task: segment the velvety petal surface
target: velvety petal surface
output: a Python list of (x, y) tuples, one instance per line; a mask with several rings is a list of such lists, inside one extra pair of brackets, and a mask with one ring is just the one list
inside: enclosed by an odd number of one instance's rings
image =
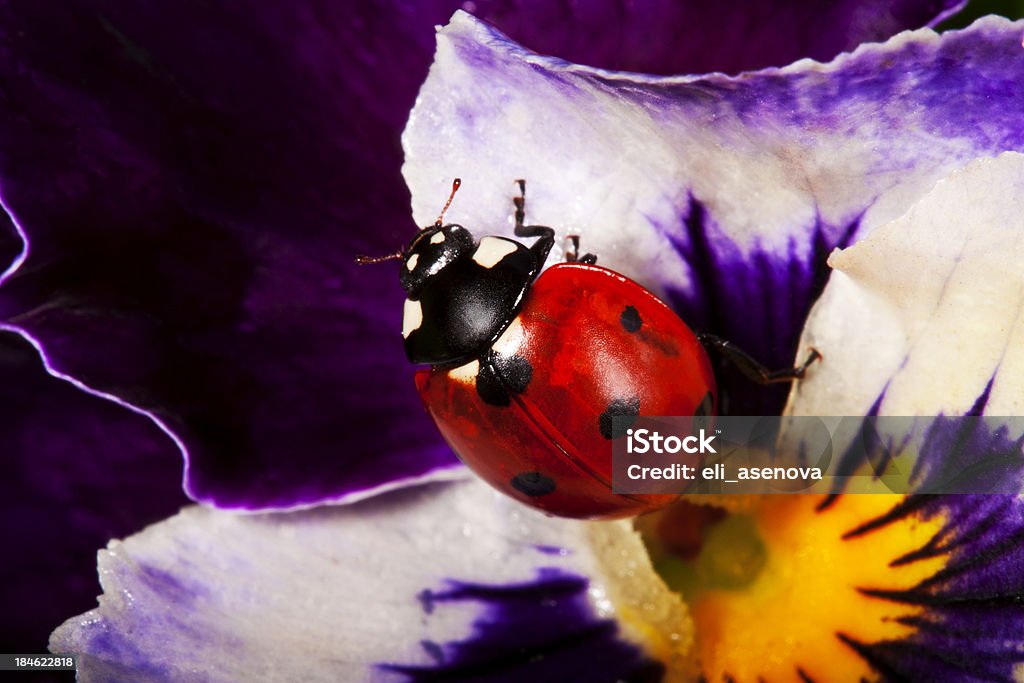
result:
[(596, 67), (656, 74), (723, 72), (730, 73), (772, 66), (783, 66), (802, 58), (827, 60), (862, 43), (883, 40), (903, 30), (931, 25), (953, 14), (967, 3), (960, 0), (846, 0), (824, 3), (811, 0), (788, 0), (737, 5), (710, 0), (623, 2), (619, 0), (572, 2), (479, 0), (460, 7), (498, 27), (510, 37), (537, 52)]
[(282, 5), (240, 14), (226, 5), (178, 5), (164, 15), (144, 6), (50, 8), (23, 2), (3, 20), (8, 55), (0, 161), (3, 196), (31, 239), (31, 257), (0, 291), (0, 314), (41, 340), (57, 367), (157, 414), (189, 448), (188, 491), (195, 498), (228, 506), (280, 506), (359, 496), (394, 482), (435, 474), (455, 464), (418, 405), (399, 342), (399, 310), (379, 303), (401, 297), (393, 272), (354, 266), (355, 254), (394, 248), (412, 229), (398, 169), (397, 137), (429, 58), (432, 24), (449, 13), (428, 5), (421, 14), (389, 8), (360, 10), (352, 5)]
[(187, 500), (181, 490), (182, 464), (179, 452), (153, 422), (104, 398), (91, 395), (47, 373), (35, 349), (20, 336), (0, 331), (0, 462), (4, 466), (0, 493), (0, 536), (3, 542), (3, 557), (0, 561), (0, 603), (4, 611), (0, 623), (0, 643), (6, 652), (45, 653), (48, 635), (57, 623), (94, 605), (97, 591), (94, 572), (96, 552), (111, 537), (124, 535), (176, 512)]
[[(21, 1), (3, 7), (4, 64), (0, 145), (0, 193), (31, 239), (31, 256), (0, 292), (0, 314), (44, 343), (55, 366), (151, 412), (174, 432), (188, 449), (187, 489), (194, 498), (230, 507), (281, 507), (356, 498), (403, 481), (449, 475), (454, 461), (417, 405), (399, 345), (400, 289), (388, 268), (356, 268), (355, 254), (389, 252), (411, 235), (397, 139), (431, 57), (434, 25), (446, 20), (459, 3), (373, 4), (291, 2), (246, 12), (222, 3), (179, 3), (165, 13), (148, 6), (66, 4), (61, 10)], [(779, 63), (800, 55), (827, 56), (867, 39), (930, 22), (958, 5), (948, 1), (844, 3), (824, 11), (807, 2), (761, 4), (741, 22), (719, 3), (573, 4), (480, 2), (476, 10), (537, 48), (603, 66), (686, 71)], [(20, 251), (9, 231), (0, 244), (0, 255)], [(711, 26), (730, 26), (729, 41), (720, 41)]]
[[(479, 233), (510, 233), (512, 179), (527, 178), (527, 221), (553, 226), (561, 235), (579, 233), (584, 251), (663, 295), (692, 327), (731, 339), (770, 367), (792, 366), (806, 315), (827, 279), (826, 255), (902, 214), (942, 177), (976, 157), (1024, 147), (1024, 91), (1007, 85), (1024, 79), (1023, 25), (991, 16), (966, 30), (940, 35), (926, 29), (861, 48), (826, 65), (809, 62), (735, 77), (711, 76), (666, 79), (592, 70), (534, 55), (464, 13), (440, 33), (437, 58), (404, 135), (406, 179), (413, 193), (414, 217), (421, 224), (435, 217), (453, 175), (463, 177), (462, 190), (447, 217)], [(768, 414), (781, 411), (788, 390), (755, 388), (726, 371), (720, 374), (726, 414)]]
[(692, 636), (685, 609), (652, 572), (639, 539), (627, 523), (586, 523), (549, 518), (500, 497), (480, 482), (467, 482), (409, 489), (341, 508), (244, 516), (195, 507), (121, 542), (114, 542), (100, 556), (100, 576), (105, 590), (98, 609), (66, 622), (52, 637), (53, 650), (82, 652), (80, 681), (180, 680), (196, 676), (205, 681), (272, 680), (338, 681), (521, 680), (662, 681), (666, 662), (682, 669)]

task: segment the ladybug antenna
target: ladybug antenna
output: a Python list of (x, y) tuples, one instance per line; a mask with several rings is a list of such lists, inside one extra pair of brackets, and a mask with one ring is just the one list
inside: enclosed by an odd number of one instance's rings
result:
[(461, 178), (455, 178), (453, 182), (451, 192), (440, 214), (436, 220), (434, 225), (437, 227), (442, 227), (444, 215), (450, 206), (455, 195), (455, 194), (461, 185)]
[[(405, 253), (402, 249), (397, 251), (383, 256), (374, 257), (363, 255), (358, 255), (355, 260), (360, 265), (367, 265), (380, 263), (404, 258)], [(444, 215), (452, 203), (455, 194), (461, 185), (461, 178), (455, 178), (453, 182), (451, 192), (440, 214), (433, 225), (439, 228), (443, 226), (443, 219)], [(426, 230), (430, 228), (424, 228), (421, 233)]]
[(376, 264), (392, 260), (402, 259), (404, 255), (401, 250), (396, 252), (382, 256), (374, 257), (362, 255), (358, 255), (355, 260), (357, 264), (362, 265)]

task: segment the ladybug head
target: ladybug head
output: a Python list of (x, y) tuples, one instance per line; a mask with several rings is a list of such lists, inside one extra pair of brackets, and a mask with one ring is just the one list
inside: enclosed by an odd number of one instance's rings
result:
[(453, 224), (445, 225), (435, 224), (421, 230), (403, 251), (402, 256), (404, 263), (401, 273), (401, 285), (411, 298), (417, 298), (425, 283), (432, 277), (454, 262), (472, 256), (476, 247), (476, 243), (472, 235), (462, 226)]
[(461, 225), (443, 223), (443, 216), (461, 182), (456, 178), (447, 203), (435, 223), (420, 230), (403, 250), (380, 257), (358, 257), (357, 261), (364, 264), (403, 260), (399, 281), (407, 293), (403, 314), (402, 334), (407, 357), (412, 363), (453, 366), (483, 355), (513, 320), (550, 247), (550, 236), (543, 250), (535, 252), (517, 241), (497, 236), (484, 237), (478, 241)]

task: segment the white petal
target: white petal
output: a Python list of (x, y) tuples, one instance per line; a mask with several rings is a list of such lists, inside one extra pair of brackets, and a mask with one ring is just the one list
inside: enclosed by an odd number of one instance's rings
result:
[(853, 247), (834, 253), (828, 262), (835, 270), (823, 295), (811, 313), (800, 347), (816, 347), (825, 356), (791, 397), (788, 412), (798, 415), (864, 415), (881, 396), (881, 415), (958, 415), (969, 411), (992, 381), (984, 413), (995, 416), (1024, 415), (1024, 250), (1024, 155), (1008, 152), (996, 158), (978, 160), (948, 176), (903, 216), (880, 228)]
[(589, 578), (589, 600), (596, 618), (617, 617), (625, 637), (644, 646), (661, 660), (679, 660), (689, 651), (691, 628), (685, 609), (654, 575), (640, 541), (628, 523), (591, 523), (548, 518), (497, 495), (480, 483), (468, 482), (404, 491), (343, 508), (244, 516), (195, 506), (99, 553), (99, 569), (104, 591), (98, 609), (64, 623), (52, 636), (51, 647), (56, 652), (82, 652), (80, 680), (328, 681), (401, 680), (405, 677), (376, 666), (387, 663), (426, 667), (436, 663), (422, 642), (443, 645), (470, 638), (483, 609), (472, 601), (452, 602), (426, 610), (422, 591), (445, 591), (451, 581), (492, 585), (530, 583), (544, 567)]

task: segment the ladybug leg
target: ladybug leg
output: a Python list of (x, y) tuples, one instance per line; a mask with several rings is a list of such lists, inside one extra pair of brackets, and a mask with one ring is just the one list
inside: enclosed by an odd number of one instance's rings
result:
[(525, 214), (525, 179), (518, 179), (514, 182), (520, 187), (520, 194), (512, 199), (515, 207), (515, 227), (516, 233), (518, 236), (520, 229), (524, 228)]
[(543, 264), (554, 244), (555, 231), (549, 227), (537, 225), (525, 225), (525, 180), (519, 179), (514, 182), (519, 185), (520, 195), (513, 198), (515, 209), (515, 236), (520, 237), (535, 237), (539, 239), (529, 248), (536, 258), (539, 267)]
[(812, 349), (806, 360), (798, 367), (775, 370), (770, 370), (733, 343), (708, 333), (697, 333), (698, 341), (707, 349), (716, 351), (731, 362), (744, 375), (749, 379), (763, 385), (794, 381), (803, 377), (808, 367), (814, 362), (823, 357), (816, 349)]
[(565, 250), (565, 258), (566, 262), (576, 262), (594, 265), (597, 261), (597, 256), (591, 253), (584, 254), (581, 258), (579, 255), (579, 247), (580, 239), (578, 235), (571, 235), (567, 238), (571, 244), (571, 247)]

